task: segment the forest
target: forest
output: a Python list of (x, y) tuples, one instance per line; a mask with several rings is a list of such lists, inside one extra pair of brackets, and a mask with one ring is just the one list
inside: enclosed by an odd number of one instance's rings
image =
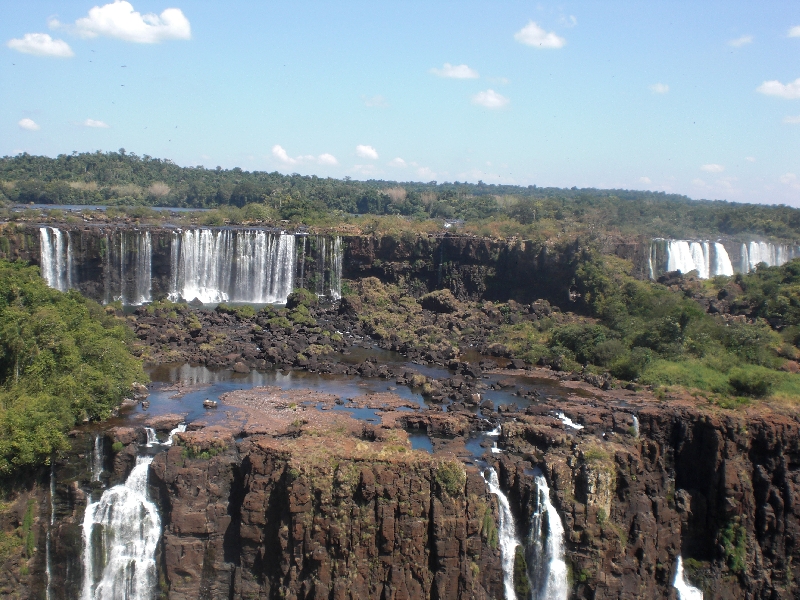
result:
[(204, 209), (223, 209), (218, 219), (288, 220), (297, 223), (332, 225), (364, 215), (393, 215), (412, 221), (463, 219), (471, 228), (471, 232), (535, 237), (537, 232), (592, 231), (674, 238), (750, 234), (785, 240), (800, 240), (800, 210), (783, 205), (729, 203), (725, 201), (692, 200), (685, 196), (645, 191), (530, 187), (460, 182), (402, 182), (375, 180), (363, 181), (231, 169), (178, 166), (170, 160), (137, 155), (120, 148), (119, 152), (71, 153), (52, 158), (25, 154), (0, 158), (0, 203), (102, 205), (133, 207), (164, 206)]

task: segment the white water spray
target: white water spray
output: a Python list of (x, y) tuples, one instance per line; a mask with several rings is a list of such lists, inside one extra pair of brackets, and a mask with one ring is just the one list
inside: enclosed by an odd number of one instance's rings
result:
[(549, 487), (543, 474), (539, 473), (534, 477), (537, 490), (537, 505), (531, 520), (531, 530), (529, 534), (527, 556), (533, 600), (566, 600), (568, 593), (567, 568), (564, 556), (564, 529), (561, 519), (551, 501)]
[(168, 437), (162, 444), (164, 446), (173, 446), (173, 436), (178, 433), (186, 432), (186, 424), (184, 423), (180, 424), (169, 432)]
[(516, 531), (513, 517), (507, 497), (500, 488), (498, 475), (494, 468), (490, 466), (488, 479), (484, 476), (491, 493), (495, 494), (498, 500), (499, 514), (499, 523), (498, 532), (506, 600), (517, 600), (514, 585), (514, 568), (516, 548), (519, 544), (517, 540)]
[(59, 229), (54, 227), (40, 227), (40, 265), (41, 274), (49, 286), (60, 291), (67, 291), (72, 285), (72, 256), (69, 232), (63, 232)]
[(151, 447), (154, 445), (159, 443), (158, 438), (157, 440), (157, 435), (154, 429), (150, 427), (145, 427), (145, 431), (147, 436), (147, 440), (146, 447)]
[(161, 525), (157, 506), (147, 498), (147, 479), (149, 466), (154, 457), (149, 456), (138, 456), (134, 467), (126, 481), (105, 491), (100, 500), (87, 506), (83, 524), (83, 562), (84, 574), (82, 600), (152, 600), (155, 591), (156, 581), (155, 551), (161, 534)]
[(101, 434), (96, 434), (94, 440), (91, 468), (92, 474), (92, 481), (100, 481), (103, 470), (103, 438)]
[(330, 296), (333, 300), (337, 300), (341, 299), (341, 286), (343, 262), (343, 255), (341, 239), (338, 235), (333, 240), (333, 247), (331, 257), (331, 261), (329, 286)]
[(702, 591), (692, 585), (686, 580), (682, 562), (682, 558), (679, 554), (677, 560), (675, 576), (673, 583), (673, 586), (676, 590), (680, 600), (703, 600), (703, 595)]

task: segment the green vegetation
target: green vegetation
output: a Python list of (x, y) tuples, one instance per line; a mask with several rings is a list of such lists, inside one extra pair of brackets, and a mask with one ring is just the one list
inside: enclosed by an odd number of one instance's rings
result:
[[(759, 269), (756, 273), (728, 278), (718, 278), (682, 293), (653, 282), (633, 279), (630, 264), (618, 258), (589, 252), (575, 267), (574, 285), (581, 298), (577, 307), (586, 317), (559, 315), (501, 326), (491, 339), (509, 347), (513, 353), (532, 363), (550, 364), (559, 369), (606, 371), (619, 378), (656, 386), (680, 386), (710, 394), (721, 404), (731, 407), (748, 402), (747, 398), (764, 398), (773, 395), (796, 399), (800, 390), (800, 376), (779, 370), (787, 358), (800, 358), (800, 260), (775, 268)], [(751, 321), (731, 319), (708, 314), (693, 296), (700, 294), (710, 297), (729, 295), (732, 284), (739, 292), (732, 306)], [(779, 334), (769, 323), (782, 329)]]
[(517, 598), (523, 599), (530, 597), (531, 587), (530, 581), (528, 577), (527, 566), (524, 549), (522, 545), (517, 545), (515, 550), (514, 565), (514, 588)]
[(449, 495), (454, 497), (463, 494), (465, 483), (466, 485), (466, 473), (462, 464), (456, 461), (447, 461), (439, 464), (436, 470), (435, 478), (443, 490), (445, 490)]
[[(338, 224), (357, 214), (400, 217), (412, 221), (459, 218), (467, 221), (466, 229), (476, 234), (503, 237), (518, 235), (529, 239), (570, 231), (596, 231), (599, 223), (603, 229), (654, 236), (686, 237), (747, 233), (783, 238), (797, 238), (800, 233), (800, 211), (789, 207), (739, 204), (715, 201), (693, 201), (684, 196), (642, 191), (524, 187), (507, 185), (427, 182), (357, 181), (272, 173), (179, 166), (168, 160), (133, 154), (121, 149), (117, 152), (74, 153), (53, 158), (24, 154), (0, 158), (0, 202), (127, 206), (126, 215), (139, 220), (159, 217), (147, 206), (165, 206), (218, 209), (200, 216), (200, 225), (283, 220), (327, 225)], [(357, 222), (363, 229), (393, 227), (389, 221)]]
[(731, 521), (722, 531), (720, 537), (720, 542), (723, 548), (726, 563), (731, 570), (735, 573), (740, 574), (744, 572), (746, 565), (747, 535), (746, 530), (742, 525)]
[(10, 475), (17, 470), (47, 463), (52, 455), (67, 448), (66, 432), (78, 422), (107, 418), (136, 381), (147, 381), (140, 364), (129, 352), (127, 344), (133, 337), (131, 330), (109, 310), (72, 292), (62, 293), (47, 287), (35, 267), (0, 260), (0, 475)]

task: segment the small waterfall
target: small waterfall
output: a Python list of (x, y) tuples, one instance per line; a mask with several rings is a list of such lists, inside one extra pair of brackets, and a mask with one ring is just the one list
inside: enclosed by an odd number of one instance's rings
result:
[(191, 301), (196, 298), (205, 303), (234, 302), (261, 303), (285, 303), (293, 288), (296, 257), (295, 235), (283, 233), (275, 234), (260, 230), (222, 230), (198, 229), (174, 233), (172, 241), (171, 288), (169, 296), (174, 300), (181, 298)]
[(673, 586), (676, 590), (680, 600), (703, 600), (703, 592), (697, 588), (693, 586), (686, 580), (682, 563), (682, 558), (679, 554), (677, 560), (675, 576), (673, 583)]
[(516, 548), (519, 544), (517, 540), (514, 520), (507, 497), (500, 488), (498, 475), (494, 468), (490, 466), (488, 479), (484, 476), (490, 491), (497, 497), (499, 509), (499, 525), (498, 532), (506, 600), (517, 600), (514, 585), (514, 568)]
[(316, 244), (317, 254), (317, 269), (316, 290), (317, 296), (323, 296), (325, 293), (325, 282), (326, 260), (326, 238), (323, 236), (317, 236)]
[(139, 456), (134, 467), (126, 481), (105, 491), (98, 502), (89, 504), (86, 509), (83, 525), (83, 562), (84, 574), (82, 600), (149, 600), (153, 598), (156, 585), (156, 573), (155, 552), (160, 537), (161, 525), (157, 506), (147, 498), (147, 479), (149, 466), (154, 457), (149, 456)]
[(636, 439), (640, 436), (640, 426), (638, 416), (634, 414), (633, 416), (632, 414), (633, 426), (633, 434)]
[(147, 440), (146, 447), (151, 447), (154, 445), (159, 443), (158, 438), (157, 440), (157, 435), (154, 429), (150, 427), (145, 427), (146, 434), (147, 436)]
[(648, 263), (650, 276), (653, 280), (665, 272), (679, 271), (684, 274), (696, 270), (699, 278), (704, 279), (720, 275), (733, 276), (734, 269), (727, 251), (721, 242), (657, 239), (652, 241)]
[(712, 276), (722, 275), (725, 276), (731, 276), (735, 273), (729, 256), (726, 250), (722, 244), (718, 242), (715, 242), (713, 248), (711, 271)]
[(66, 291), (72, 287), (73, 259), (69, 232), (63, 232), (59, 229), (54, 227), (40, 227), (40, 266), (41, 274), (49, 286), (60, 291)]
[(340, 236), (335, 236), (333, 243), (333, 247), (331, 256), (330, 279), (330, 296), (333, 300), (337, 300), (341, 299), (341, 287), (343, 260), (342, 242)]
[(103, 470), (103, 437), (99, 434), (95, 434), (93, 448), (91, 465), (92, 479), (93, 482), (100, 481)]
[(169, 432), (167, 439), (161, 444), (164, 446), (171, 446), (173, 443), (173, 436), (178, 433), (186, 432), (186, 424), (184, 423), (180, 424)]
[(302, 250), (300, 260), (300, 271), (299, 286), (297, 287), (303, 288), (305, 284), (305, 263), (307, 240), (307, 235), (302, 235)]
[(51, 600), (52, 596), (52, 567), (51, 544), (51, 532), (55, 524), (55, 492), (56, 486), (54, 462), (51, 458), (50, 481), (50, 518), (46, 536), (46, 576), (47, 580), (46, 595), (46, 600)]
[(152, 273), (152, 247), (150, 231), (146, 231), (141, 234), (135, 235), (135, 255), (134, 259), (135, 263), (135, 271), (133, 297), (127, 304), (131, 304), (140, 305), (151, 301)]
[(528, 541), (527, 559), (532, 590), (532, 599), (537, 600), (566, 600), (568, 593), (567, 568), (564, 556), (564, 528), (560, 518), (550, 499), (550, 491), (544, 475), (540, 472), (534, 477), (537, 490), (537, 505), (531, 520), (531, 528)]

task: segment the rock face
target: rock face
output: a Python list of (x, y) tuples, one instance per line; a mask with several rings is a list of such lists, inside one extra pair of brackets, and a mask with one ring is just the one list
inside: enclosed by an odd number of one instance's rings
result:
[(486, 514), (497, 512), (481, 477), (473, 467), (457, 484), (442, 476), (442, 465), (416, 452), (413, 459), (350, 459), (332, 454), (318, 461), (310, 450), (287, 451), (284, 441), (267, 437), (243, 441), (210, 458), (186, 458), (185, 448), (175, 447), (155, 458), (150, 477), (161, 498), (164, 531), (161, 561), (169, 599), (224, 598), (444, 599), (491, 598), (503, 595), (499, 551), (484, 526)]
[(670, 597), (677, 555), (682, 555), (691, 581), (705, 592), (705, 598), (797, 598), (800, 521), (800, 433), (797, 420), (779, 415), (753, 416), (708, 413), (692, 408), (650, 407), (638, 411), (641, 435), (633, 437), (630, 414), (597, 409), (575, 410), (572, 417), (586, 424), (584, 430), (567, 432), (550, 417), (529, 416), (504, 426), (503, 440), (522, 455), (502, 457), (501, 481), (518, 505), (524, 528), (529, 527), (535, 495), (529, 468), (534, 463), (543, 469), (555, 493), (554, 501), (565, 523), (568, 558), (572, 565), (576, 598), (621, 598)]

